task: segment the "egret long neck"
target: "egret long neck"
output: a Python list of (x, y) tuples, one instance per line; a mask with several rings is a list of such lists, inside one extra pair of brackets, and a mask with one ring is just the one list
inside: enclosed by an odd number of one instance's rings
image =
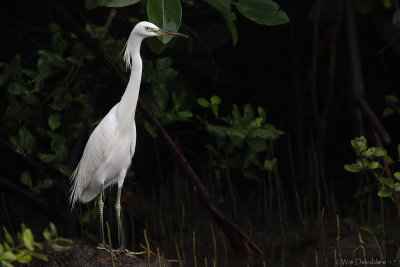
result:
[(132, 64), (130, 78), (126, 89), (124, 93), (118, 106), (116, 114), (119, 125), (124, 131), (132, 129), (134, 121), (135, 115), (139, 94), (141, 80), (142, 70), (142, 61), (140, 55), (140, 46), (143, 39), (141, 38), (134, 38), (127, 43), (130, 47)]

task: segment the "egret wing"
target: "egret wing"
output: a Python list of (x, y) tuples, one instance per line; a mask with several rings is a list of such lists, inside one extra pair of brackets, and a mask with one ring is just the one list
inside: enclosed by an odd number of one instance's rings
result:
[(94, 179), (96, 171), (107, 158), (111, 150), (113, 140), (116, 126), (115, 111), (115, 106), (103, 119), (91, 134), (84, 150), (83, 155), (79, 163), (79, 164), (70, 178), (73, 183), (71, 190), (70, 201), (73, 207), (77, 200), (82, 200), (82, 193), (88, 186), (92, 179)]

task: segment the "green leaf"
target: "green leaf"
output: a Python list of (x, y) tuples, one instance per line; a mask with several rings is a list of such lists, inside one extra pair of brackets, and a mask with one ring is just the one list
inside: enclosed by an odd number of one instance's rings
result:
[(18, 142), (23, 148), (29, 152), (33, 150), (36, 146), (36, 139), (27, 128), (23, 127), (19, 130), (18, 135)]
[(390, 179), (385, 177), (381, 177), (379, 178), (378, 178), (380, 182), (386, 186), (391, 189), (393, 188), (393, 181)]
[(239, 120), (242, 116), (236, 104), (233, 104), (232, 113), (233, 118), (235, 121)]
[(21, 173), (20, 181), (21, 183), (30, 187), (32, 187), (32, 181), (30, 172), (26, 171), (25, 171)]
[[(154, 23), (157, 26), (163, 29), (175, 32), (179, 29), (181, 21), (182, 13), (182, 8), (179, 0), (147, 0), (147, 14), (150, 22)], [(160, 36), (159, 39), (165, 44), (169, 42), (173, 38), (170, 36)]]
[(33, 235), (30, 229), (28, 228), (29, 229), (25, 229), (25, 231), (23, 233), (23, 242), (25, 246), (28, 250), (33, 251), (34, 249), (33, 245), (34, 239)]
[(197, 103), (201, 106), (205, 108), (208, 108), (210, 105), (209, 101), (204, 98), (198, 98), (197, 101)]
[(368, 226), (360, 226), (360, 229), (367, 232), (371, 234), (373, 234), (373, 233), (372, 229)]
[(374, 156), (377, 157), (383, 157), (387, 155), (387, 151), (384, 148), (380, 147), (374, 147), (375, 151), (374, 152)]
[(399, 103), (399, 100), (397, 96), (393, 95), (385, 95), (385, 101), (389, 104), (393, 106), (394, 106)]
[(7, 251), (1, 254), (0, 255), (0, 260), (5, 261), (11, 262), (15, 260), (16, 260), (16, 256), (11, 252), (9, 251)]
[(232, 37), (233, 44), (234, 46), (237, 42), (238, 38), (238, 33), (235, 25), (234, 22), (236, 20), (236, 16), (234, 12), (231, 12), (231, 1), (229, 0), (204, 0), (204, 2), (205, 2), (219, 11), (224, 20), (227, 27), (230, 32)]
[(190, 111), (178, 111), (178, 116), (182, 119), (187, 119), (192, 117), (193, 115), (194, 114)]
[(400, 191), (400, 183), (398, 182), (397, 181), (394, 185), (394, 189), (397, 193), (398, 192)]
[(392, 107), (386, 107), (383, 112), (383, 116), (386, 117), (392, 115), (395, 111), (396, 110)]
[(231, 12), (227, 13), (224, 13), (223, 16), (225, 23), (228, 29), (231, 34), (233, 45), (236, 45), (238, 40), (238, 32), (234, 22), (236, 20), (236, 16), (235, 13)]
[(50, 231), (46, 228), (43, 232), (43, 235), (46, 240), (49, 241), (52, 239), (52, 235)]
[(212, 96), (210, 100), (211, 104), (211, 108), (213, 113), (217, 118), (218, 116), (218, 105), (221, 104), (221, 98), (220, 100), (219, 96), (213, 95), (215, 96)]
[(214, 135), (219, 137), (223, 137), (226, 136), (228, 129), (228, 127), (224, 126), (208, 124), (206, 126), (207, 131)]
[(352, 140), (351, 139), (351, 144), (354, 150), (357, 154), (360, 154), (366, 150), (367, 150), (367, 141), (365, 137), (363, 136), (359, 137), (358, 137)]
[(284, 11), (280, 7), (278, 4), (271, 0), (239, 0), (235, 4), (238, 10), (242, 15), (255, 22), (259, 24), (266, 25), (276, 25), (283, 24), (289, 22), (289, 19)]
[(45, 163), (54, 163), (57, 159), (57, 155), (53, 154), (48, 154), (40, 153), (38, 154), (37, 154), (40, 159)]
[(379, 162), (375, 161), (372, 161), (368, 163), (368, 168), (372, 170), (377, 169), (379, 166), (380, 165)]
[(264, 163), (264, 168), (269, 171), (273, 171), (274, 168), (276, 164), (277, 160), (276, 158), (272, 159), (273, 160), (266, 159)]
[(70, 246), (64, 246), (54, 243), (52, 244), (51, 245), (52, 249), (58, 252), (62, 252), (67, 250), (71, 248)]
[[(39, 50), (38, 52), (40, 59), (42, 59), (44, 64), (48, 64), (49, 66), (47, 67), (66, 67), (65, 64), (64, 60), (61, 56), (49, 51), (45, 50)], [(42, 72), (41, 70), (40, 72)]]
[(26, 254), (23, 252), (22, 252), (16, 255), (16, 257), (17, 261), (24, 264), (24, 263), (28, 263), (32, 260), (32, 256), (30, 254)]
[(51, 232), (54, 237), (57, 237), (57, 231), (56, 227), (54, 223), (51, 222), (49, 223)]
[(61, 124), (61, 114), (57, 113), (53, 113), (55, 114), (51, 114), (48, 119), (48, 124), (52, 130), (54, 130), (58, 128)]
[(400, 181), (400, 172), (395, 172), (394, 175), (395, 178)]
[(37, 105), (39, 104), (39, 100), (38, 99), (34, 94), (30, 92), (25, 92), (27, 93), (22, 96), (22, 97), (25, 102), (30, 105)]
[(378, 196), (383, 197), (391, 197), (393, 194), (393, 190), (386, 187), (381, 187), (380, 191), (378, 192)]
[(210, 102), (211, 100), (211, 105), (217, 105), (221, 104), (221, 100), (219, 96), (215, 95), (211, 97)]
[(346, 164), (345, 166), (344, 164), (344, 169), (349, 172), (357, 173), (361, 171), (363, 169), (361, 165), (357, 164)]
[(14, 241), (12, 237), (5, 227), (4, 225), (3, 228), (2, 226), (5, 236), (6, 240), (9, 244), (13, 246), (14, 245)]
[(46, 255), (41, 253), (32, 253), (31, 255), (34, 257), (44, 261), (48, 261), (48, 259)]
[(40, 193), (40, 190), (45, 189), (51, 188), (53, 185), (53, 181), (50, 179), (45, 179), (41, 181), (40, 181), (36, 187), (34, 188), (37, 189)]
[(141, 1), (142, 0), (109, 0), (107, 1), (99, 1), (102, 2), (106, 2), (105, 6), (110, 7), (123, 7), (127, 6), (132, 5)]
[(147, 132), (154, 138), (158, 137), (157, 136), (157, 134), (153, 127), (146, 121), (144, 121), (144, 125)]
[(28, 92), (28, 88), (27, 88), (21, 84), (16, 82), (12, 82), (8, 85), (7, 89), (10, 94), (15, 95), (21, 95), (27, 92)]

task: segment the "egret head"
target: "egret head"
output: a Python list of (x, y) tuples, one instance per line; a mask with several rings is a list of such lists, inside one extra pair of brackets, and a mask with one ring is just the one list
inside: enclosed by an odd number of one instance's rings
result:
[(142, 37), (143, 38), (155, 36), (162, 36), (164, 35), (176, 37), (189, 37), (185, 35), (180, 33), (170, 31), (162, 29), (152, 23), (145, 21), (142, 22), (138, 23), (134, 28), (132, 32), (132, 33)]

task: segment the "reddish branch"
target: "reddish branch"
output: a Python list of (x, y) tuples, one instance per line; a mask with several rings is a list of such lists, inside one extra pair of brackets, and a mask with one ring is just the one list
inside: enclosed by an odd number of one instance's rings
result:
[[(231, 240), (235, 248), (244, 254), (249, 255), (253, 254), (252, 253), (250, 246), (260, 254), (264, 255), (262, 251), (238, 225), (225, 216), (223, 212), (217, 207), (215, 205), (208, 191), (201, 180), (188, 161), (180, 149), (171, 138), (154, 114), (139, 97), (138, 106), (144, 117), (153, 127), (169, 149), (184, 172), (189, 179), (196, 188), (201, 197), (206, 204), (213, 215), (217, 220), (219, 224)], [(82, 28), (59, 1), (51, 0), (46, 0), (49, 6), (77, 35), (87, 46), (113, 75), (116, 76), (121, 83), (126, 86), (128, 79), (120, 68), (114, 64), (113, 64), (100, 47), (97, 42), (92, 39)]]

